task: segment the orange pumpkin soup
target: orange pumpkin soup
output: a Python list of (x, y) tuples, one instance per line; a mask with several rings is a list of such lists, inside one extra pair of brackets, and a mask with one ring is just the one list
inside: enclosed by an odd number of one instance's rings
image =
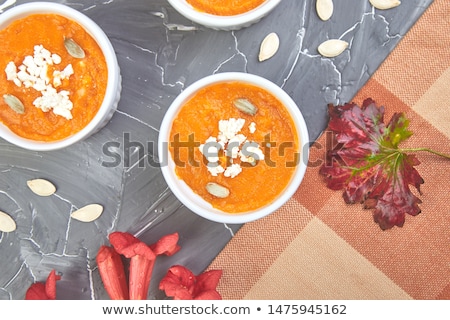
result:
[(244, 13), (256, 8), (257, 7), (262, 4), (266, 0), (186, 0), (191, 6), (200, 11), (215, 15), (222, 16), (230, 16)]
[[(292, 119), (288, 111), (278, 99), (262, 88), (249, 84), (238, 82), (226, 82), (209, 86), (200, 90), (186, 102), (177, 115), (173, 122), (170, 134), (170, 151), (176, 166), (176, 173), (180, 179), (184, 180), (190, 188), (216, 208), (228, 213), (236, 213), (254, 210), (269, 204), (283, 192), (293, 175), (299, 160), (299, 150), (300, 142)], [(222, 198), (207, 190), (206, 185), (211, 182), (226, 188), (230, 193)], [(256, 113), (248, 112), (248, 103), (257, 109)], [(244, 100), (244, 104), (237, 108), (235, 102)]]
[[(94, 39), (76, 22), (56, 14), (33, 14), (12, 23), (0, 32), (0, 117), (0, 121), (18, 135), (32, 140), (43, 141), (56, 141), (71, 136), (85, 127), (94, 117), (100, 108), (105, 94), (107, 82), (107, 68), (105, 58), (100, 48)], [(66, 49), (65, 40), (72, 39), (84, 52), (84, 57), (75, 57)], [(11, 95), (19, 99), (24, 107), (24, 112), (16, 112), (5, 99), (5, 95)], [(62, 110), (62, 105), (68, 108)]]

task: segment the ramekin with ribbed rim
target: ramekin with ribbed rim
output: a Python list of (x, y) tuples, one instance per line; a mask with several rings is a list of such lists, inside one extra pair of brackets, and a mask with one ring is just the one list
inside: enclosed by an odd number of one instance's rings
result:
[[(158, 140), (158, 151), (160, 159), (164, 159), (161, 163), (161, 169), (166, 182), (173, 193), (183, 204), (193, 212), (209, 220), (221, 223), (240, 224), (256, 220), (264, 217), (274, 212), (289, 200), (297, 190), (301, 183), (305, 174), (309, 155), (309, 137), (307, 127), (304, 119), (297, 105), (287, 93), (281, 88), (272, 82), (262, 77), (246, 73), (234, 72), (228, 72), (208, 76), (199, 80), (186, 88), (171, 104), (163, 119), (160, 129)], [(272, 202), (262, 207), (252, 211), (239, 213), (227, 213), (215, 208), (208, 202), (193, 191), (176, 173), (176, 164), (169, 151), (170, 135), (173, 121), (184, 104), (198, 91), (213, 84), (237, 81), (257, 86), (267, 91), (276, 97), (287, 109), (293, 120), (297, 135), (301, 144), (299, 147), (300, 157), (292, 177), (284, 191)]]
[(99, 110), (92, 120), (82, 129), (73, 135), (61, 140), (50, 142), (39, 141), (26, 139), (17, 135), (0, 122), (0, 137), (11, 143), (23, 148), (36, 151), (47, 151), (61, 149), (71, 145), (92, 135), (106, 125), (109, 121), (117, 108), (120, 99), (121, 89), (121, 76), (119, 67), (114, 49), (110, 41), (104, 31), (91, 19), (82, 13), (66, 5), (50, 2), (31, 2), (33, 3), (22, 4), (9, 9), (0, 15), (0, 29), (4, 29), (15, 20), (20, 19), (32, 14), (58, 14), (74, 21), (81, 25), (95, 40), (103, 52), (108, 70), (108, 81), (104, 98)]
[(215, 30), (238, 30), (258, 22), (275, 8), (282, 0), (267, 0), (257, 7), (244, 13), (230, 16), (223, 16), (215, 15), (199, 11), (193, 7), (185, 0), (168, 0), (172, 7), (182, 15), (188, 19), (194, 22)]

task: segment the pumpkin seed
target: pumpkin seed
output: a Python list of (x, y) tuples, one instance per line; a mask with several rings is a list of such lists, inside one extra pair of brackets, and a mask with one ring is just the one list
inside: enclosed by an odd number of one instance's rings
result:
[(7, 214), (1, 211), (0, 212), (0, 232), (11, 232), (15, 230), (16, 228), (16, 224), (14, 220)]
[(333, 13), (334, 9), (334, 7), (333, 0), (316, 0), (316, 10), (318, 15), (321, 20), (325, 21), (330, 19)]
[(330, 39), (320, 44), (318, 48), (318, 51), (322, 56), (332, 58), (330, 57), (335, 57), (341, 54), (348, 46), (348, 42), (342, 40), (336, 39)]
[(83, 59), (85, 57), (85, 53), (83, 49), (71, 38), (65, 38), (64, 40), (64, 44), (66, 49), (71, 56), (75, 58)]
[(369, 0), (369, 1), (375, 8), (383, 10), (390, 9), (399, 6), (401, 3), (401, 1), (397, 0)]
[(243, 98), (239, 98), (235, 100), (234, 99), (233, 103), (236, 108), (242, 112), (246, 114), (254, 116), (257, 113), (258, 109), (258, 108), (251, 103), (248, 99)]
[(259, 57), (259, 61), (261, 62), (270, 58), (278, 51), (279, 45), (279, 38), (277, 34), (273, 32), (269, 34), (263, 39), (263, 40), (260, 47)]
[(3, 97), (4, 100), (7, 105), (14, 111), (19, 114), (23, 114), (25, 112), (25, 108), (22, 102), (15, 96), (11, 94), (4, 94)]
[(103, 206), (102, 206), (98, 204), (91, 204), (83, 207), (73, 212), (72, 212), (71, 216), (72, 218), (82, 222), (91, 222), (99, 218), (103, 211)]
[(28, 187), (36, 194), (40, 196), (49, 196), (53, 194), (56, 190), (56, 187), (50, 182), (44, 179), (35, 179), (31, 180), (28, 180), (27, 183)]
[(219, 198), (224, 198), (228, 197), (230, 193), (229, 189), (216, 183), (212, 182), (208, 183), (207, 182), (206, 189), (211, 195), (212, 195)]
[(4, 2), (4, 3), (0, 5), (0, 12), (1, 14), (4, 10), (5, 9), (9, 7), (10, 6), (14, 5), (16, 2), (16, 0), (7, 0), (5, 1)]

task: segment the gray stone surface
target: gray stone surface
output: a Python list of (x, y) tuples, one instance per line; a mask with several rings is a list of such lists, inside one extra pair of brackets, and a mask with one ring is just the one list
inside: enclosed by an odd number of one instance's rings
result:
[[(17, 231), (10, 233), (0, 233), (0, 299), (23, 299), (28, 286), (35, 281), (44, 281), (52, 268), (63, 276), (57, 284), (58, 299), (109, 299), (103, 289), (95, 263), (96, 252), (101, 245), (107, 243), (107, 235), (115, 230), (132, 232), (148, 243), (152, 243), (166, 233), (179, 232), (182, 250), (171, 258), (159, 258), (156, 265), (148, 299), (165, 298), (156, 286), (168, 267), (174, 264), (183, 264), (198, 274), (206, 267), (241, 226), (214, 223), (200, 218), (185, 208), (168, 189), (157, 165), (159, 159), (156, 150), (158, 130), (165, 112), (176, 96), (191, 83), (210, 74), (228, 71), (248, 72), (265, 77), (282, 87), (297, 103), (305, 118), (312, 140), (316, 139), (327, 126), (326, 105), (349, 102), (433, 0), (404, 0), (400, 7), (386, 11), (374, 10), (368, 0), (340, 0), (335, 2), (335, 11), (331, 20), (324, 22), (317, 17), (314, 0), (285, 0), (268, 16), (256, 24), (242, 30), (230, 32), (210, 30), (192, 23), (181, 16), (163, 0), (143, 0), (77, 1), (60, 1), (84, 13), (98, 23), (108, 35), (117, 53), (123, 79), (123, 91), (118, 110), (105, 128), (85, 141), (63, 150), (52, 152), (34, 152), (20, 149), (0, 139), (0, 210), (9, 213), (17, 223)], [(104, 204), (105, 211), (97, 221), (87, 224), (69, 219), (72, 210), (92, 202)], [(317, 45), (329, 38), (342, 38), (350, 43), (349, 49), (335, 59), (323, 59), (317, 52)], [(257, 59), (260, 42), (269, 32), (278, 32), (281, 41), (280, 50), (272, 59), (260, 63)], [(57, 194), (47, 198), (39, 198), (26, 188), (26, 179), (45, 178), (57, 185)], [(119, 142), (120, 164), (112, 165), (115, 159), (104, 152), (103, 146), (110, 141)], [(129, 149), (131, 141), (135, 146)]]

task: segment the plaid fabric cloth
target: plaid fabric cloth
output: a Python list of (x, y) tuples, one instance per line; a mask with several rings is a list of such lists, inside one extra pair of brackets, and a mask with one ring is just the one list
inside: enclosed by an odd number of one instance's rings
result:
[[(222, 269), (224, 273), (218, 288), (224, 299), (450, 299), (450, 161), (427, 153), (416, 153), (421, 164), (416, 167), (425, 182), (421, 187), (421, 213), (414, 217), (407, 215), (404, 226), (383, 231), (374, 223), (371, 210), (364, 210), (360, 204), (345, 205), (341, 192), (328, 190), (318, 173), (319, 168), (309, 167), (303, 182), (296, 194), (279, 210), (266, 218), (244, 225), (224, 249), (210, 265), (208, 269)], [(414, 135), (401, 147), (427, 147), (450, 154), (450, 0), (436, 0), (426, 11), (353, 100), (360, 105), (364, 99), (370, 97), (386, 108), (385, 121), (389, 120), (393, 112), (405, 112)], [(312, 147), (311, 159), (324, 158), (324, 150)], [(325, 133), (318, 141), (323, 146), (326, 141)]]

